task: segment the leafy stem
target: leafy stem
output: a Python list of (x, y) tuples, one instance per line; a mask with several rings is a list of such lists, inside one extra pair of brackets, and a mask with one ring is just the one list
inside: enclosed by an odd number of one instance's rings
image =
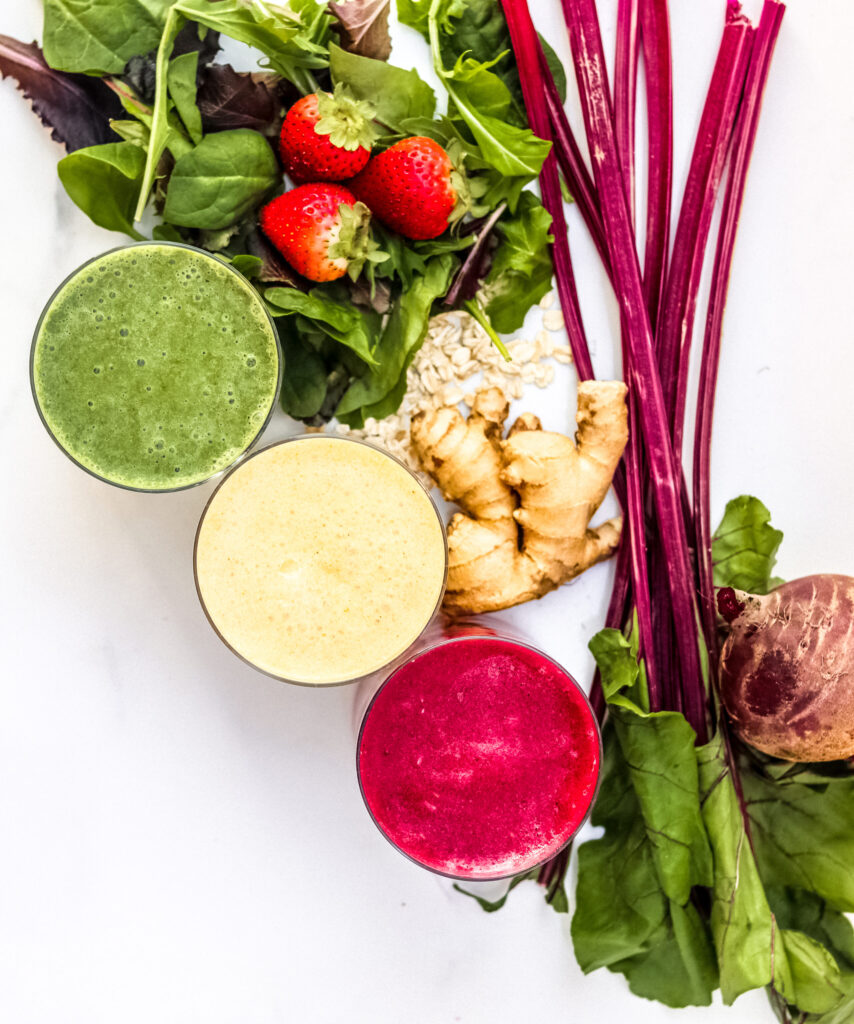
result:
[(485, 331), (498, 351), (507, 362), (513, 361), (508, 349), (495, 330), (490, 321), (485, 311), (476, 298), (464, 302), (463, 306)]
[(168, 63), (174, 46), (175, 39), (184, 23), (184, 18), (173, 6), (168, 12), (156, 59), (156, 91), (152, 117), (151, 134), (139, 197), (134, 217), (135, 222), (141, 220), (151, 191), (159, 162), (165, 149), (168, 132), (168, 107), (167, 78)]

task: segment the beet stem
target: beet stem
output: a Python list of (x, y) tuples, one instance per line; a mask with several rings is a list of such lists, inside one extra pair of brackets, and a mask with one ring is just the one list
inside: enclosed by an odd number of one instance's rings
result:
[[(593, 379), (594, 374), (581, 316), (570, 252), (554, 145), (541, 169), (540, 180), (543, 205), (552, 216), (552, 253), (561, 308), (565, 319), (572, 353), (579, 380)], [(501, 0), (510, 33), (512, 46), (520, 71), (520, 80), (531, 129), (542, 139), (553, 140), (551, 126), (543, 99), (545, 90), (544, 77), (539, 57), (539, 42), (525, 0)]]
[(639, 53), (639, 0), (619, 0), (617, 19), (614, 92), (614, 124), (617, 147), (626, 187), (626, 197), (631, 223), (635, 226), (635, 137), (637, 84)]
[(666, 0), (640, 0), (640, 29), (644, 59), (648, 128), (647, 208), (646, 245), (643, 269), (643, 284), (651, 323), (656, 325), (667, 267), (672, 191), (673, 135), (672, 61), (668, 4)]
[(762, 101), (775, 45), (786, 6), (776, 0), (766, 0), (754, 38), (743, 98), (734, 133), (733, 154), (725, 194), (715, 257), (702, 351), (696, 420), (693, 465), (693, 508), (700, 600), (706, 640), (716, 662), (717, 636), (715, 617), (714, 575), (711, 550), (710, 479), (711, 441), (723, 322), (739, 218), (744, 197), (748, 170), (757, 131)]
[(689, 353), (705, 249), (714, 210), (715, 201), (725, 165), (734, 122), (747, 70), (753, 29), (734, 0), (728, 0), (726, 21), (716, 62), (696, 139), (677, 225), (672, 254), (659, 315), (657, 338), (663, 393), (670, 421), (674, 452), (680, 458), (688, 380)]
[(663, 393), (653, 353), (653, 342), (614, 134), (606, 66), (594, 0), (563, 0), (564, 15), (568, 28), (597, 191), (599, 196), (617, 295), (625, 328), (626, 348), (630, 357), (627, 374), (640, 414), (658, 520), (661, 545), (668, 564), (668, 581), (675, 624), (680, 669), (686, 694), (685, 714), (702, 743), (707, 735), (706, 711), (699, 654), (699, 639), (693, 581), (674, 456), (670, 443)]

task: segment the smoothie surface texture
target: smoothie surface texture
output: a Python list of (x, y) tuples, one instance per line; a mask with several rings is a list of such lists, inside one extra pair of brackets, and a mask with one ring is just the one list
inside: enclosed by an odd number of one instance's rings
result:
[(211, 622), (229, 646), (251, 664), (279, 678), (308, 685), (325, 685), (354, 680), (382, 668), (409, 647), (433, 616), (444, 590), (447, 548), (438, 512), (420, 483), (391, 456), (360, 442), (316, 435), (270, 446), (248, 457), (225, 478), (208, 505), (199, 528), (196, 547), (196, 575), (200, 598)]
[(600, 766), (600, 742), (594, 715), (578, 687), (556, 664), (530, 648), (500, 638), (474, 637), (449, 642), (425, 651), (397, 671), (377, 694), (363, 725), (358, 754), (361, 785), (367, 805), (381, 830), (399, 849), (423, 865), (446, 874), (469, 879), (495, 878), (526, 871), (557, 853), (582, 823), (594, 798)]
[(184, 247), (152, 243), (115, 250), (84, 266), (58, 290), (42, 318), (33, 347), (33, 388), (42, 416), (57, 442), (75, 461), (95, 475), (122, 486), (151, 491), (174, 489), (195, 484), (226, 468), (251, 445), (263, 427), (275, 400), (279, 375), (279, 354), (274, 330), (259, 296), (244, 278), (212, 256)]

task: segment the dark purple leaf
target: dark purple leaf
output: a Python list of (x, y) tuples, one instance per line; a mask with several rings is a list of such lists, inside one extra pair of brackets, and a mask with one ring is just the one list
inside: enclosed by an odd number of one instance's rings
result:
[[(193, 23), (188, 23), (178, 32), (171, 56), (176, 57), (196, 50), (199, 54), (199, 82), (207, 68), (220, 50), (219, 33), (208, 30), (202, 40), (197, 31), (198, 26)], [(153, 50), (145, 54), (132, 57), (128, 62), (121, 77), (146, 104), (154, 104), (156, 85), (156, 64), (157, 50)]]
[(342, 0), (342, 2), (329, 2), (328, 9), (336, 20), (332, 27), (338, 33), (340, 46), (345, 50), (363, 56), (380, 60), (387, 60), (391, 52), (391, 40), (389, 32), (389, 14), (390, 0)]
[(247, 128), (270, 134), (277, 133), (283, 107), (298, 98), (298, 94), (289, 94), (283, 80), (274, 74), (237, 72), (229, 65), (212, 65), (203, 72), (197, 98), (205, 131), (214, 131)]
[(443, 301), (445, 305), (455, 307), (461, 303), (474, 298), (490, 269), (496, 244), (493, 230), (497, 222), (506, 209), (507, 203), (501, 203), (490, 215), (478, 225), (475, 244), (468, 250), (464, 261), (457, 272)]
[(122, 118), (122, 108), (116, 96), (101, 79), (79, 74), (72, 74), (53, 70), (45, 61), (41, 50), (36, 43), (24, 44), (8, 36), (0, 35), (0, 76), (15, 79), (21, 92), (31, 102), (32, 108), (45, 126), (51, 129), (53, 139), (64, 145), (69, 153), (85, 147), (117, 141), (117, 137), (110, 127), (110, 119)]
[(367, 310), (372, 310), (381, 314), (387, 313), (391, 306), (391, 288), (388, 282), (383, 280), (377, 280), (372, 284), (366, 280), (363, 274), (354, 282), (348, 282), (350, 298), (354, 305)]
[[(172, 53), (173, 57), (194, 51), (199, 52), (199, 69), (212, 63), (220, 50), (220, 33), (210, 30), (205, 31), (203, 27), (189, 21), (181, 30), (176, 37)], [(204, 30), (204, 37), (199, 34)]]
[(310, 285), (306, 280), (294, 271), (281, 255), (259, 230), (253, 229), (248, 235), (245, 241), (245, 247), (248, 254), (262, 259), (262, 265), (258, 274), (258, 280), (262, 282), (289, 285), (303, 291), (307, 291)]

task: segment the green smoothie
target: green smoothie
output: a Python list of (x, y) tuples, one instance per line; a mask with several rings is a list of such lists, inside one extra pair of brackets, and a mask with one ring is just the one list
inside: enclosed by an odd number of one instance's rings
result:
[(32, 381), (35, 398), (45, 425), (63, 450), (82, 467), (108, 482), (145, 491), (173, 490), (201, 482), (231, 465), (257, 438), (271, 413), (279, 383), (280, 359), (275, 330), (259, 296), (242, 276), (213, 256), (189, 247), (162, 243), (142, 243), (110, 252), (83, 266), (62, 284), (43, 313), (32, 346)]

